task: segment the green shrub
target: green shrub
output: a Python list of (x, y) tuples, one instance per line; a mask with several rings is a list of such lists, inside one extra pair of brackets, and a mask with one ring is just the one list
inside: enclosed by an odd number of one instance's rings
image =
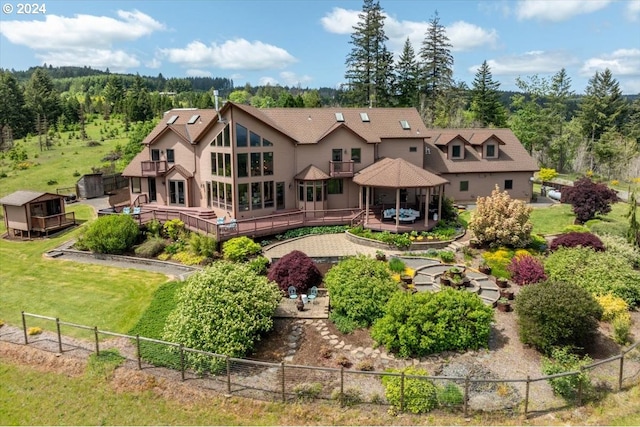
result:
[(190, 251), (197, 255), (201, 256), (205, 258), (212, 258), (216, 252), (216, 247), (217, 243), (215, 239), (211, 237), (197, 233), (191, 233), (189, 240), (189, 247)]
[[(384, 306), (391, 296), (399, 290), (397, 284), (392, 278), (386, 264), (379, 262), (372, 258), (362, 255), (343, 259), (326, 273), (324, 280), (331, 298), (332, 313), (331, 318), (338, 328), (346, 326), (368, 327), (377, 319), (382, 316)], [(354, 330), (339, 329), (344, 333)], [(348, 319), (344, 321), (336, 320), (342, 317)]]
[[(178, 295), (176, 308), (168, 317), (163, 336), (164, 340), (181, 344), (190, 348), (236, 357), (244, 357), (250, 352), (261, 335), (273, 327), (273, 315), (282, 295), (276, 285), (270, 282), (263, 276), (259, 276), (246, 265), (220, 261), (209, 266), (204, 270), (190, 276)], [(204, 355), (189, 352), (185, 356), (189, 366), (199, 372), (207, 371), (216, 372), (225, 366), (224, 359), (215, 359)]]
[(392, 257), (388, 262), (389, 268), (390, 271), (397, 274), (402, 274), (405, 270), (406, 266), (405, 262), (401, 260), (402, 259), (396, 257)]
[(577, 247), (573, 248), (560, 248), (548, 256), (545, 260), (545, 271), (550, 280), (568, 282), (572, 282), (587, 290), (594, 295), (610, 294), (622, 298), (631, 308), (640, 305), (640, 272), (634, 270), (627, 260), (607, 251), (597, 252), (589, 248)]
[(186, 265), (192, 266), (196, 265), (200, 265), (205, 261), (205, 257), (201, 255), (197, 255), (189, 251), (181, 251), (172, 255), (171, 259)]
[(619, 315), (628, 313), (629, 308), (626, 302), (622, 299), (609, 294), (605, 295), (596, 296), (596, 300), (603, 309), (602, 321), (609, 322), (611, 321)]
[(619, 314), (613, 319), (612, 324), (614, 331), (613, 337), (615, 342), (621, 345), (626, 345), (629, 341), (629, 337), (631, 326), (631, 319), (630, 314), (627, 312)]
[(130, 215), (108, 215), (99, 217), (88, 226), (86, 231), (81, 238), (81, 244), (93, 252), (107, 254), (120, 254), (125, 252), (135, 244), (139, 233), (138, 225)]
[(322, 383), (303, 383), (297, 385), (292, 389), (297, 399), (303, 401), (310, 401), (315, 399), (319, 396), (322, 391), (323, 386)]
[[(428, 412), (437, 407), (438, 403), (437, 389), (431, 380), (418, 378), (404, 378), (404, 409), (412, 413), (418, 414)], [(385, 394), (388, 402), (396, 407), (401, 407), (402, 399), (402, 380), (400, 376), (391, 376), (387, 375), (382, 378), (383, 385), (385, 388)], [(413, 367), (409, 367), (404, 370), (405, 375), (416, 376), (428, 376), (428, 372), (423, 369)], [(391, 370), (390, 372), (403, 372)]]
[(608, 234), (620, 237), (625, 238), (628, 229), (628, 225), (624, 223), (608, 221), (596, 219), (587, 222), (586, 225), (592, 233), (602, 236), (604, 234)]
[(362, 403), (363, 400), (361, 390), (354, 388), (346, 388), (342, 394), (338, 388), (332, 392), (331, 399), (339, 401), (342, 406), (353, 406), (357, 404)]
[(450, 251), (443, 250), (438, 252), (438, 256), (442, 262), (447, 263), (453, 263), (455, 260), (455, 253)]
[(350, 228), (347, 226), (317, 226), (313, 227), (303, 227), (295, 229), (288, 230), (282, 235), (278, 235), (277, 238), (278, 240), (289, 239), (309, 235), (325, 234), (342, 233)]
[(261, 251), (261, 246), (246, 236), (233, 238), (223, 243), (222, 251), (224, 258), (231, 261), (240, 262), (246, 261), (251, 257), (260, 253)]
[(147, 234), (148, 234), (154, 237), (161, 237), (161, 233), (163, 228), (163, 226), (161, 222), (154, 218), (150, 222), (146, 223), (145, 227), (146, 229)]
[[(591, 359), (586, 356), (581, 360), (577, 355), (572, 353), (570, 348), (566, 347), (562, 347), (553, 349), (550, 358), (544, 358), (542, 361), (542, 370), (545, 375), (553, 375), (566, 372), (579, 371), (581, 367), (591, 363)], [(555, 394), (559, 395), (568, 400), (574, 398), (578, 392), (578, 388), (581, 384), (584, 393), (590, 388), (591, 383), (588, 375), (586, 371), (582, 371), (577, 374), (553, 378), (548, 380)]]
[(166, 245), (165, 241), (163, 239), (152, 237), (141, 244), (134, 249), (135, 255), (139, 257), (148, 258), (154, 258), (163, 251)]
[(439, 406), (444, 407), (453, 407), (462, 405), (464, 401), (464, 396), (462, 392), (458, 386), (452, 382), (448, 382), (445, 386), (437, 386), (437, 398)]
[(263, 256), (259, 256), (250, 260), (248, 263), (249, 268), (251, 268), (256, 274), (261, 275), (266, 275), (268, 269), (269, 263), (269, 259)]
[(599, 326), (598, 322), (602, 316), (602, 308), (591, 294), (583, 288), (573, 283), (547, 281), (521, 288), (515, 304), (518, 321), (520, 339), (522, 343), (532, 345), (546, 354), (550, 354), (554, 348), (568, 346), (583, 348), (591, 341)]
[(400, 292), (393, 295), (384, 308), (384, 316), (375, 322), (371, 330), (371, 336), (376, 342), (385, 346), (388, 350), (397, 352), (401, 357), (420, 356), (446, 351), (466, 350), (487, 347), (493, 318), (493, 309), (483, 303), (477, 295), (462, 291), (448, 289), (437, 293), (421, 292), (415, 294)]
[(616, 236), (609, 234), (598, 235), (605, 246), (607, 252), (626, 259), (634, 268), (640, 268), (640, 247), (637, 247), (629, 243), (624, 237)]
[(178, 219), (167, 220), (163, 225), (163, 231), (165, 235), (169, 238), (174, 241), (178, 240), (181, 234), (185, 232), (184, 222)]

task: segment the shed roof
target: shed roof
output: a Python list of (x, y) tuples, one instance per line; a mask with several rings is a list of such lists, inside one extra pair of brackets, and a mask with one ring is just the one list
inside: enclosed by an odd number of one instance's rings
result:
[(353, 181), (358, 184), (364, 186), (394, 188), (419, 188), (436, 186), (448, 183), (449, 181), (443, 178), (417, 166), (401, 158), (384, 158), (359, 172), (354, 176)]
[(32, 191), (30, 190), (19, 190), (0, 199), (0, 204), (4, 205), (15, 206), (22, 206), (28, 203), (45, 195), (49, 195), (62, 198), (62, 196), (52, 193)]

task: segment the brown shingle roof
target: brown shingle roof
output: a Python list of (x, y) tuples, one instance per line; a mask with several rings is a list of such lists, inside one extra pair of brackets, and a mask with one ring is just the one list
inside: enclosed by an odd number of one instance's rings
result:
[(122, 176), (129, 177), (142, 177), (142, 162), (148, 159), (148, 154), (145, 155), (143, 152), (137, 154), (125, 168), (122, 173)]
[(22, 206), (38, 198), (48, 194), (50, 195), (57, 196), (56, 194), (44, 192), (40, 192), (27, 190), (21, 190), (10, 194), (0, 199), (0, 204), (4, 205), (15, 206)]
[[(419, 114), (415, 108), (315, 108), (311, 109), (301, 108), (279, 108), (259, 109), (245, 105), (231, 104), (262, 120), (300, 144), (316, 144), (333, 131), (342, 127), (347, 128), (369, 143), (379, 143), (382, 139), (405, 138), (424, 138), (427, 130)], [(404, 130), (399, 122), (403, 120), (408, 121), (410, 128)], [(344, 122), (339, 122), (336, 118), (336, 113), (341, 113), (344, 118)], [(361, 118), (361, 113), (367, 113), (369, 121), (365, 122)]]
[(354, 176), (353, 181), (358, 184), (364, 186), (395, 188), (411, 188), (432, 187), (450, 182), (401, 158), (385, 158), (362, 170)]
[[(539, 170), (537, 163), (527, 152), (513, 132), (509, 129), (448, 129), (446, 130), (429, 130), (426, 135), (431, 137), (425, 145), (429, 154), (425, 154), (424, 167), (439, 174), (454, 173), (484, 172), (488, 173), (497, 172), (535, 171)], [(453, 140), (456, 134), (468, 141), (473, 140), (474, 144), (465, 145), (465, 152), (464, 159), (449, 160), (445, 148), (441, 148), (439, 141)], [(498, 158), (490, 159), (482, 158), (481, 152), (476, 151), (475, 146), (479, 146), (492, 137), (497, 139), (500, 144)]]
[(294, 176), (296, 177), (293, 178), (297, 180), (308, 181), (325, 180), (330, 179), (330, 176), (315, 166), (314, 165), (310, 165)]
[[(186, 141), (193, 143), (197, 143), (202, 136), (217, 117), (217, 113), (215, 109), (172, 109), (166, 113), (156, 126), (143, 141), (143, 144), (151, 144), (159, 136), (167, 131), (173, 131)], [(199, 116), (197, 120), (192, 124), (187, 124), (193, 116)], [(177, 116), (177, 119), (171, 124), (166, 123), (172, 116)]]

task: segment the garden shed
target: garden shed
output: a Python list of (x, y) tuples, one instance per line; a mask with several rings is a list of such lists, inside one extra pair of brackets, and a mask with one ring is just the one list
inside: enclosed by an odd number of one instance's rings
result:
[(9, 235), (31, 238), (32, 233), (43, 234), (47, 235), (49, 232), (76, 225), (75, 214), (65, 212), (64, 196), (51, 193), (22, 190), (13, 193), (0, 199), (0, 203), (3, 208), (5, 226)]
[(78, 180), (76, 184), (78, 197), (80, 198), (89, 199), (104, 196), (104, 187), (102, 175), (101, 173), (96, 173), (94, 174), (85, 174)]

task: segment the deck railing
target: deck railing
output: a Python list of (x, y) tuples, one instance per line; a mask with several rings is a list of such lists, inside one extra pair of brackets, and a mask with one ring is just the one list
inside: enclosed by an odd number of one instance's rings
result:
[(143, 176), (157, 176), (166, 172), (167, 170), (167, 161), (141, 161), (141, 171)]
[(54, 215), (46, 216), (31, 216), (31, 229), (37, 231), (45, 232), (65, 227), (72, 225), (76, 223), (75, 218), (75, 212), (69, 212)]
[(330, 171), (329, 175), (332, 177), (353, 177), (354, 173), (354, 161), (329, 161)]

